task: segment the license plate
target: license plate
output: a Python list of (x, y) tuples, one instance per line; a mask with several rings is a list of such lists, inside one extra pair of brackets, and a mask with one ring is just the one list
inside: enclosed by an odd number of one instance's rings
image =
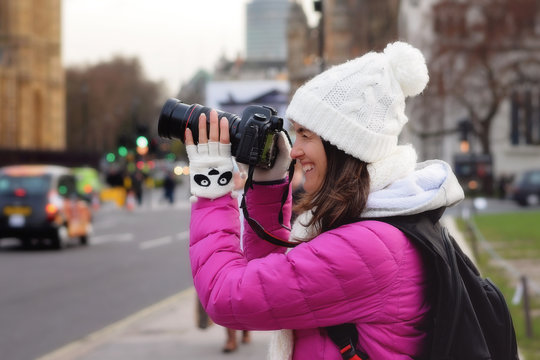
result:
[(13, 215), (9, 216), (9, 221), (8, 219), (9, 225), (9, 226), (14, 227), (23, 227), (25, 223), (25, 218), (23, 215), (15, 214), (17, 215)]
[(6, 216), (17, 215), (29, 216), (31, 214), (32, 210), (30, 207), (26, 206), (5, 206), (3, 210), (3, 211)]

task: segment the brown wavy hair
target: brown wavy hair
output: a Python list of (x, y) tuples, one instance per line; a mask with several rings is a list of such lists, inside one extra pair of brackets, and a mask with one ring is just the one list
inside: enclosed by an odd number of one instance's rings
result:
[(308, 224), (301, 224), (314, 229), (314, 236), (348, 223), (357, 222), (366, 206), (369, 190), (370, 180), (366, 162), (360, 160), (348, 154), (321, 138), (327, 158), (327, 170), (321, 187), (312, 194), (303, 193), (293, 210), (298, 214), (310, 210), (314, 214)]

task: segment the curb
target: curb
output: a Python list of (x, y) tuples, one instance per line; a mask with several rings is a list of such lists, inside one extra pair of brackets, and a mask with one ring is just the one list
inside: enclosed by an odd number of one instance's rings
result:
[(193, 287), (191, 287), (167, 298), (155, 304), (141, 310), (100, 330), (94, 332), (78, 340), (72, 342), (54, 351), (36, 359), (37, 360), (69, 360), (79, 358), (124, 332), (138, 322), (174, 306), (180, 301), (185, 299), (194, 297), (195, 291)]

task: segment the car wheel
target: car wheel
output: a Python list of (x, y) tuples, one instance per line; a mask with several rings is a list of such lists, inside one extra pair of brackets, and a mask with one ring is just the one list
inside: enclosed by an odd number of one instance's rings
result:
[(69, 238), (68, 233), (67, 226), (63, 225), (59, 227), (58, 228), (55, 236), (52, 240), (52, 245), (54, 249), (60, 250), (66, 247)]
[(538, 195), (536, 194), (529, 194), (526, 199), (527, 205), (531, 206), (535, 206), (539, 204), (540, 203), (540, 199)]
[(91, 224), (88, 224), (86, 228), (86, 234), (83, 235), (79, 237), (80, 245), (86, 246), (87, 244), (88, 246), (88, 240), (91, 234), (92, 234), (93, 228)]
[(31, 238), (23, 238), (19, 240), (23, 249), (30, 249), (32, 246), (33, 242)]

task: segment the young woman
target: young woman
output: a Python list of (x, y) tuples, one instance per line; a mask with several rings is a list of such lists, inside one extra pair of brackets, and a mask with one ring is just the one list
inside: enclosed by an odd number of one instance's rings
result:
[[(398, 136), (407, 120), (405, 113), (405, 98), (421, 93), (429, 80), (423, 55), (410, 45), (400, 42), (388, 45), (382, 54), (373, 52), (328, 70), (308, 82), (296, 92), (287, 111), (287, 116), (293, 123), (296, 139), (291, 150), (285, 136), (279, 136), (279, 155), (272, 170), (255, 170), (253, 189), (247, 193), (247, 204), (251, 217), (276, 236), (303, 242), (288, 252), (259, 238), (247, 224), (244, 228), (244, 249), (240, 250), (237, 200), (230, 195), (232, 187), (228, 173), (232, 169), (228, 123), (226, 119), (218, 120), (216, 112), (210, 112), (209, 137), (204, 114), (199, 121), (199, 138), (196, 146), (190, 131), (186, 130), (186, 143), (192, 173), (191, 189), (195, 199), (191, 215), (190, 253), (194, 283), (203, 305), (213, 320), (226, 327), (249, 330), (279, 330), (270, 348), (270, 359), (342, 359), (339, 350), (328, 336), (325, 327), (352, 322), (358, 331), (358, 347), (372, 359), (418, 359), (426, 352), (430, 304), (426, 295), (427, 277), (420, 254), (401, 231), (376, 218), (390, 216), (416, 214), (453, 205), (463, 199), (463, 192), (447, 163), (437, 160), (416, 164), (416, 154), (411, 145), (398, 145)], [(291, 233), (280, 225), (278, 219), (283, 191), (288, 186), (286, 172), (292, 157), (300, 163), (305, 177), (304, 194), (297, 207), (301, 213)], [(291, 202), (290, 197), (283, 207), (285, 225), (289, 225)]]

